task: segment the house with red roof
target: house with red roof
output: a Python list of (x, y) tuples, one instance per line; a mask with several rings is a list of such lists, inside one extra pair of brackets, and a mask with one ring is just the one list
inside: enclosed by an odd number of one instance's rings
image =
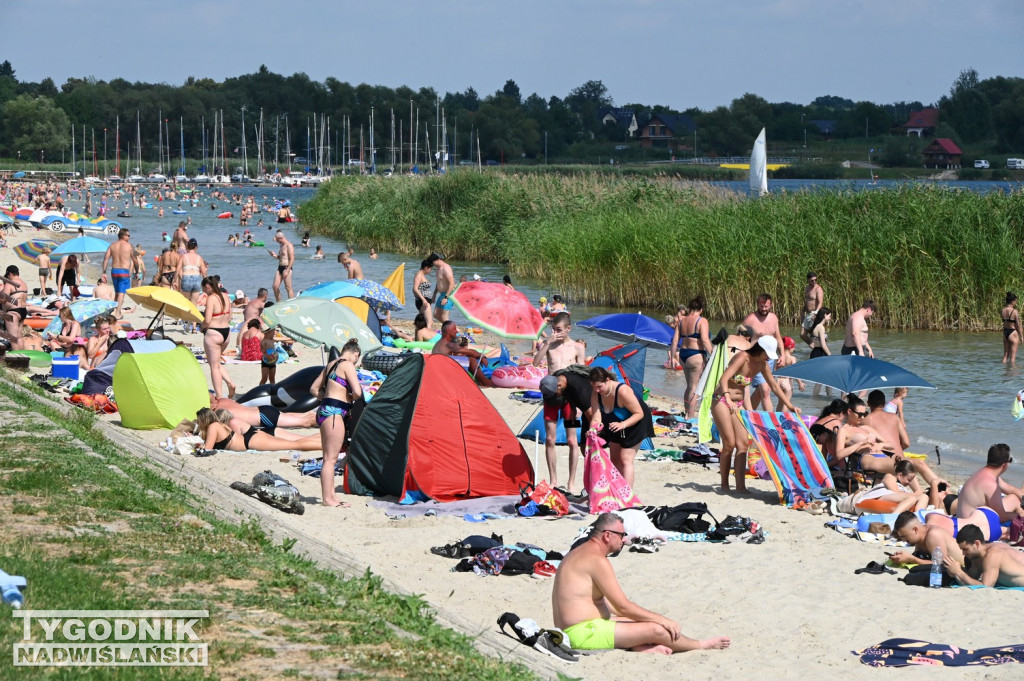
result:
[(923, 152), (925, 168), (958, 169), (961, 167), (961, 160), (962, 152), (956, 144), (949, 138), (936, 138)]
[(907, 136), (915, 136), (922, 137), (934, 135), (935, 129), (937, 125), (940, 111), (936, 108), (925, 108), (921, 110), (911, 112), (907, 122), (902, 126), (906, 131)]

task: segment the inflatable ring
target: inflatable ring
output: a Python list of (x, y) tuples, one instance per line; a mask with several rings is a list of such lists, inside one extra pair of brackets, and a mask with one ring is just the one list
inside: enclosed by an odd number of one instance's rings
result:
[(429, 341), (408, 341), (404, 339), (398, 338), (394, 340), (394, 346), (398, 348), (406, 348), (428, 350), (432, 350), (440, 338), (440, 333), (435, 338)]
[(892, 514), (898, 505), (898, 502), (886, 501), (879, 499), (871, 499), (859, 502), (855, 505), (857, 509), (867, 513), (886, 514)]
[(44, 330), (53, 321), (54, 317), (28, 317), (24, 322), (24, 324), (35, 330)]
[(513, 366), (496, 367), (491, 375), (491, 380), (496, 386), (506, 388), (516, 388), (534, 390), (539, 390), (540, 381), (547, 375), (546, 370), (531, 365)]
[(225, 219), (233, 217), (232, 213), (228, 211), (226, 211), (221, 213), (216, 217), (219, 219)]

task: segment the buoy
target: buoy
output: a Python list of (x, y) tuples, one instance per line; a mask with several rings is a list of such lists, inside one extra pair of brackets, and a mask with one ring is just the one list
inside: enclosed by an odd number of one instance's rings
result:
[(233, 213), (225, 211), (227, 212), (220, 213), (217, 217), (219, 219), (224, 219), (233, 217)]

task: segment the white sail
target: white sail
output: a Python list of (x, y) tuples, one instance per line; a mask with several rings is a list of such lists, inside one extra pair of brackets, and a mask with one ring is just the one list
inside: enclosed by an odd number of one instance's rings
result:
[(755, 141), (750, 159), (749, 182), (750, 191), (758, 196), (762, 196), (768, 192), (767, 185), (767, 170), (766, 137), (765, 129), (763, 128)]

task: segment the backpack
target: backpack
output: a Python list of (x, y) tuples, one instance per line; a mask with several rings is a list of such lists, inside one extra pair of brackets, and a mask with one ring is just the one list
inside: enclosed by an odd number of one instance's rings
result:
[(592, 367), (579, 364), (571, 364), (563, 369), (556, 371), (553, 375), (557, 376), (565, 374), (572, 373), (583, 377), (589, 380), (590, 374)]
[(645, 510), (654, 525), (660, 530), (690, 534), (707, 532), (712, 524), (702, 518), (704, 514), (710, 516), (716, 526), (719, 524), (704, 502), (686, 502), (673, 507), (649, 507)]

